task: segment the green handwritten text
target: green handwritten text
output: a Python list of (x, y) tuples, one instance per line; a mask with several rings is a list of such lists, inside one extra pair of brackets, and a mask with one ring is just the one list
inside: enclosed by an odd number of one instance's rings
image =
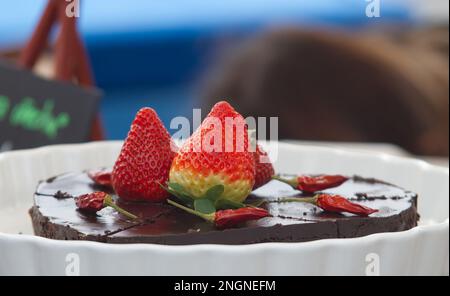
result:
[(33, 131), (38, 131), (46, 135), (48, 138), (53, 139), (57, 136), (59, 130), (68, 126), (70, 122), (70, 116), (66, 113), (60, 113), (54, 116), (53, 114), (54, 102), (50, 100), (46, 100), (43, 104), (42, 109), (40, 109), (36, 106), (33, 98), (25, 97), (20, 103), (13, 108), (10, 117), (10, 124), (13, 126), (19, 126), (25, 129)]
[(9, 102), (9, 98), (5, 96), (1, 96), (0, 94), (0, 121), (2, 120), (6, 117), (7, 111), (8, 113), (10, 103)]

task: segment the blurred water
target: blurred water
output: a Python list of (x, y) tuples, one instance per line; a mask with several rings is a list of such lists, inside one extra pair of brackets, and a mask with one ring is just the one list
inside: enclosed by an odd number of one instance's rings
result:
[[(80, 30), (88, 48), (97, 83), (106, 92), (101, 108), (108, 138), (115, 139), (123, 138), (135, 113), (140, 107), (148, 105), (155, 107), (167, 125), (172, 117), (182, 114), (190, 114), (196, 99), (193, 90), (193, 84), (214, 57), (218, 45), (225, 41), (233, 44), (265, 28), (286, 24), (308, 26), (338, 26), (348, 28), (353, 28), (381, 21), (365, 17), (365, 8), (368, 3), (364, 0), (229, 0), (225, 1), (221, 0), (132, 0), (124, 1), (102, 0), (81, 0)], [(29, 36), (47, 0), (14, 0), (0, 3), (0, 49), (21, 46)], [(410, 13), (406, 6), (390, 3), (395, 1), (382, 1), (382, 21), (410, 21)]]
[[(137, 111), (144, 106), (151, 107), (155, 109), (167, 128), (169, 129), (171, 119), (177, 116), (182, 116), (192, 119), (192, 108), (199, 107), (195, 95), (195, 91), (187, 86), (171, 86), (166, 88), (142, 87), (138, 87), (119, 89), (106, 89), (106, 96), (101, 105), (102, 115), (102, 119), (106, 129), (106, 136), (110, 139), (124, 139), (128, 133), (129, 127)], [(173, 134), (176, 130), (169, 130)]]

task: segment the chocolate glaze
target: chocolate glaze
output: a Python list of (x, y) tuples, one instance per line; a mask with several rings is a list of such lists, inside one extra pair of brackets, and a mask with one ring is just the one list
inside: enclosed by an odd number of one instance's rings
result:
[[(264, 205), (273, 216), (256, 221), (251, 221), (233, 229), (218, 230), (212, 225), (196, 217), (163, 203), (135, 203), (125, 202), (115, 197), (120, 206), (142, 218), (142, 222), (130, 221), (109, 208), (99, 211), (97, 216), (87, 215), (77, 211), (73, 197), (103, 189), (95, 186), (86, 173), (70, 173), (41, 182), (37, 188), (34, 201), (34, 205), (30, 211), (35, 232), (38, 235), (50, 238), (72, 240), (90, 240), (111, 243), (150, 243), (176, 245), (211, 243), (216, 244), (246, 244), (268, 242), (300, 242), (320, 239), (357, 237), (380, 232), (391, 232), (407, 230), (417, 225), (418, 218), (417, 209), (417, 195), (390, 184), (373, 179), (354, 177), (340, 186), (323, 192), (343, 195), (359, 203), (380, 210), (369, 217), (360, 217), (345, 213), (341, 214), (327, 213), (310, 204), (269, 202)], [(282, 182), (272, 181), (253, 192), (249, 199), (265, 199), (273, 202), (282, 197), (303, 195)]]

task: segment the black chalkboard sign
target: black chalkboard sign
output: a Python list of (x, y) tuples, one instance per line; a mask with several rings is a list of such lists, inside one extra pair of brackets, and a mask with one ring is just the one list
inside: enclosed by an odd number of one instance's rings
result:
[(71, 84), (43, 79), (26, 70), (19, 69), (9, 64), (0, 61), (0, 152), (5, 150), (29, 148), (45, 145), (64, 143), (88, 142), (93, 120), (96, 114), (101, 92), (94, 90), (87, 90)]

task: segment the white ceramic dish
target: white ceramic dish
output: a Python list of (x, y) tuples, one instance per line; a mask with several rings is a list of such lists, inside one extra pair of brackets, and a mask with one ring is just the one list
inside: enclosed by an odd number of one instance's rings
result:
[(207, 245), (187, 246), (135, 245), (111, 245), (91, 242), (51, 240), (33, 236), (27, 209), (32, 205), (32, 196), (38, 180), (69, 171), (76, 171), (92, 167), (112, 165), (120, 149), (121, 142), (102, 142), (89, 144), (56, 146), (0, 154), (0, 275), (61, 275), (70, 274), (93, 275), (311, 275), (364, 275), (368, 274), (395, 275), (449, 275), (449, 169), (435, 167), (421, 161), (378, 154), (357, 153), (329, 148), (283, 144), (279, 145), (279, 159), (275, 164), (276, 170), (288, 173), (324, 173), (359, 174), (383, 179), (419, 193), (419, 211), (422, 217), (420, 226), (406, 232), (377, 234), (361, 238), (321, 240), (307, 243), (274, 243), (238, 246)]

